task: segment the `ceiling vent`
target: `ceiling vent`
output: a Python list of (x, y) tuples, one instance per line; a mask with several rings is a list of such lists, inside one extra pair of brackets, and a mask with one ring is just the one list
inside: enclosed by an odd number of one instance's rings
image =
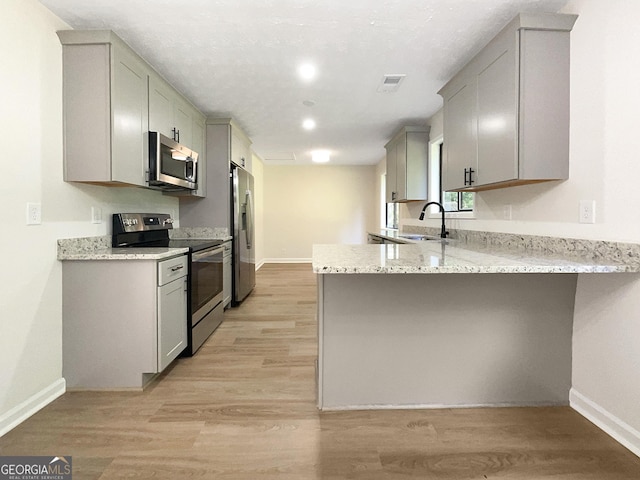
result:
[(378, 92), (389, 93), (397, 91), (407, 74), (387, 74), (383, 76), (382, 82), (377, 90)]
[(264, 161), (269, 163), (278, 164), (288, 163), (296, 161), (296, 155), (292, 152), (273, 152), (264, 156)]

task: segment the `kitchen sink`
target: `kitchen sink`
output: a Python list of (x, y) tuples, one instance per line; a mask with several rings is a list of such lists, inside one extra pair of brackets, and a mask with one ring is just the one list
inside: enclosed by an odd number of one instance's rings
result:
[(440, 241), (441, 239), (440, 237), (436, 236), (427, 235), (415, 234), (399, 234), (398, 237), (410, 240), (417, 241)]

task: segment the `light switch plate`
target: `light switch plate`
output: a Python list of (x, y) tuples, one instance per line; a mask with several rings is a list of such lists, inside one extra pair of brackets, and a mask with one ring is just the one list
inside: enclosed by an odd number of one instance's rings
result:
[(91, 207), (91, 220), (93, 224), (101, 224), (102, 222), (102, 213), (101, 208), (97, 207)]
[(503, 219), (506, 220), (512, 220), (512, 205), (508, 204), (504, 205), (503, 206)]
[(32, 203), (27, 203), (26, 220), (26, 225), (38, 225), (42, 223), (41, 203)]
[(595, 200), (581, 200), (579, 208), (579, 222), (587, 224), (595, 224), (595, 214), (596, 204)]

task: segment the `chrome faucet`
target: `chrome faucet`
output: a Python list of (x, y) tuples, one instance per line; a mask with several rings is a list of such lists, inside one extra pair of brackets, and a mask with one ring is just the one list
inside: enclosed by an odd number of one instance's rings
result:
[(445, 209), (441, 203), (435, 201), (431, 201), (424, 205), (424, 206), (419, 217), (419, 221), (424, 219), (426, 209), (431, 205), (437, 205), (440, 209), (442, 221), (441, 219), (441, 230), (440, 237), (445, 239), (449, 233), (446, 229), (445, 224)]

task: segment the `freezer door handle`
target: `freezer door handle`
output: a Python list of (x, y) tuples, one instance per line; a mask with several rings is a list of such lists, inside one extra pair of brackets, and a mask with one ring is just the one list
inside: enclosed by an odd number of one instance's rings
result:
[(245, 211), (243, 215), (243, 224), (245, 232), (247, 249), (252, 249), (251, 240), (253, 237), (253, 210), (252, 195), (250, 190), (247, 190), (245, 196)]

